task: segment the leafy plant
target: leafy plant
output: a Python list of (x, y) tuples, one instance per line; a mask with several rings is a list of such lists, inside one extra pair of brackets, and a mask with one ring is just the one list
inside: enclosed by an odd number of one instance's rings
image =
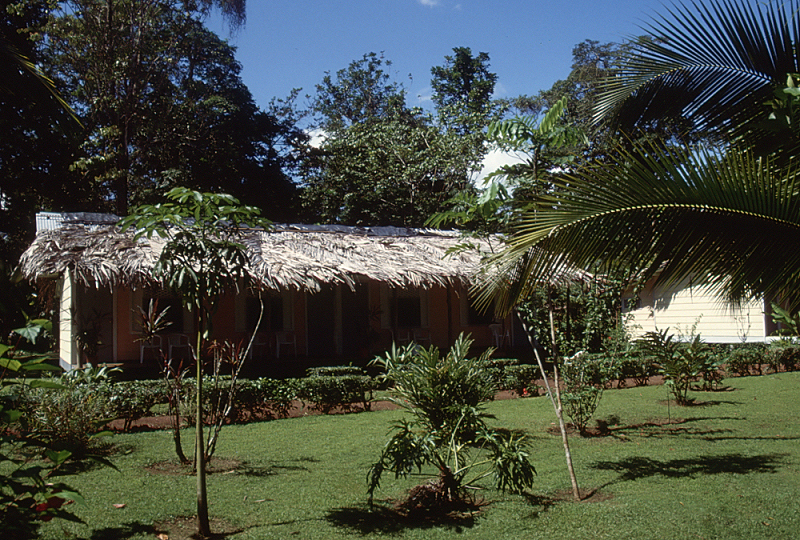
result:
[(771, 307), (773, 311), (771, 315), (773, 322), (782, 326), (776, 333), (779, 335), (788, 336), (800, 336), (800, 313), (792, 314), (790, 311), (783, 308), (774, 302), (772, 302)]
[(23, 430), (51, 448), (58, 451), (67, 450), (76, 457), (81, 458), (91, 455), (102, 446), (101, 437), (109, 433), (101, 428), (116, 416), (111, 400), (113, 383), (110, 379), (111, 372), (120, 370), (113, 368), (88, 366), (82, 369), (75, 369), (62, 375), (54, 381), (59, 388), (40, 388), (27, 390), (21, 396), (21, 405), (25, 411), (25, 416), (20, 425)]
[(393, 384), (391, 400), (406, 410), (409, 415), (392, 427), (393, 435), (367, 474), (370, 502), (385, 470), (400, 478), (416, 472), (421, 473), (424, 466), (432, 466), (439, 472), (436, 481), (412, 490), (412, 496), (424, 494), (425, 506), (441, 511), (453, 510), (466, 503), (469, 493), (478, 487), (482, 479), (492, 475), (496, 489), (519, 491), (531, 486), (535, 470), (529, 461), (528, 438), (523, 433), (490, 427), (486, 422), (485, 403), (493, 397), (496, 388), (488, 371), (490, 350), (475, 359), (467, 357), (472, 340), (461, 334), (444, 358), (434, 346), (426, 349), (410, 345), (399, 350), (394, 347), (383, 357), (376, 358), (373, 363), (384, 368), (384, 376)]
[(48, 364), (51, 355), (28, 353), (23, 346), (26, 339), (32, 346), (37, 339), (50, 332), (51, 322), (44, 320), (32, 320), (23, 328), (13, 330), (17, 340), (14, 345), (0, 344), (0, 381), (3, 387), (15, 386), (20, 392), (0, 393), (0, 526), (6, 538), (37, 538), (38, 523), (56, 518), (72, 521), (80, 521), (69, 509), (67, 504), (72, 501), (83, 502), (81, 495), (66, 484), (51, 480), (72, 456), (69, 450), (56, 451), (50, 448), (35, 434), (29, 435), (21, 432), (20, 425), (27, 420), (25, 410), (18, 407), (14, 397), (34, 389), (64, 390), (63, 386), (52, 380), (36, 379), (26, 383), (24, 376), (61, 369)]
[(561, 373), (564, 379), (565, 389), (560, 395), (567, 414), (583, 436), (587, 435), (586, 429), (599, 404), (606, 386), (611, 381), (617, 377), (617, 371), (612, 361), (608, 362), (606, 357), (580, 352), (572, 357), (563, 360), (561, 367)]
[[(242, 206), (236, 198), (226, 194), (203, 193), (185, 188), (175, 188), (166, 193), (167, 203), (141, 206), (120, 222), (121, 230), (136, 229), (135, 239), (145, 235), (149, 238), (155, 234), (167, 241), (154, 268), (154, 274), (165, 286), (178, 294), (184, 306), (193, 312), (195, 320), (195, 355), (199, 355), (204, 341), (210, 337), (212, 315), (224, 291), (238, 288), (238, 279), (243, 278), (248, 260), (246, 248), (237, 241), (243, 226), (270, 226), (269, 222), (259, 217), (260, 211), (254, 207)], [(205, 464), (206, 446), (204, 439), (203, 406), (203, 360), (197, 356), (195, 360), (196, 399), (195, 424), (195, 463), (197, 474), (197, 518), (198, 534), (206, 537), (210, 535)]]
[(688, 402), (688, 393), (691, 383), (705, 373), (704, 379), (712, 385), (720, 364), (712, 356), (710, 348), (702, 341), (701, 336), (696, 334), (692, 331), (691, 341), (687, 343), (682, 343), (675, 339), (674, 335), (668, 333), (669, 329), (665, 329), (657, 332), (649, 332), (640, 341), (640, 347), (655, 359), (659, 373), (664, 377), (664, 381), (672, 393), (677, 403), (685, 406)]

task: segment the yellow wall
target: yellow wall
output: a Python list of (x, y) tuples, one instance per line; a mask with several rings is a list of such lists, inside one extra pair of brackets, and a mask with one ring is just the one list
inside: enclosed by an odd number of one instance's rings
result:
[(656, 286), (653, 280), (647, 284), (639, 296), (640, 304), (634, 309), (632, 305), (626, 312), (633, 317), (628, 324), (635, 338), (649, 331), (669, 329), (670, 333), (687, 336), (696, 323), (695, 331), (705, 342), (716, 343), (763, 342), (769, 332), (763, 301), (751, 301), (737, 308), (728, 305), (716, 294), (706, 288), (694, 285), (688, 279), (672, 287)]

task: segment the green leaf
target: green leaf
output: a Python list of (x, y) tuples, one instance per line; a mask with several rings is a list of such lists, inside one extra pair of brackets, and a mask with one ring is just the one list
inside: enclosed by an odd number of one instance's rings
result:
[(51, 449), (46, 449), (44, 454), (48, 459), (57, 465), (60, 465), (66, 461), (72, 454), (69, 450), (64, 450), (57, 452)]
[(14, 372), (18, 372), (22, 364), (19, 361), (7, 358), (0, 357), (0, 368), (7, 369)]

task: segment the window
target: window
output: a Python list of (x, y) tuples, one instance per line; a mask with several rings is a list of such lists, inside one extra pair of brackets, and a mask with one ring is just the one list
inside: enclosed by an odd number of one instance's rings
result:
[(419, 294), (414, 296), (408, 295), (398, 295), (396, 302), (396, 323), (398, 328), (417, 328), (422, 326), (421, 321), (421, 304)]
[[(165, 323), (160, 333), (181, 333), (185, 331), (184, 322), (184, 310), (181, 302), (178, 297), (166, 290), (147, 289), (134, 294), (134, 310), (138, 311), (137, 307), (141, 307), (146, 313), (152, 300), (157, 314), (166, 311), (164, 318)], [(134, 315), (134, 320), (141, 321), (141, 317), (138, 312)], [(141, 332), (141, 328), (138, 323), (133, 330), (136, 332)]]
[(381, 284), (380, 292), (381, 296), (381, 328), (425, 328), (429, 327), (428, 312), (428, 291), (424, 289), (396, 289), (390, 288), (385, 284)]
[[(284, 330), (284, 303), (283, 298), (279, 295), (268, 295), (263, 297), (264, 311), (258, 331), (263, 332), (268, 330), (275, 331)], [(246, 302), (246, 309), (247, 331), (252, 332), (257, 324), (261, 308), (260, 299), (253, 297), (247, 297)]]

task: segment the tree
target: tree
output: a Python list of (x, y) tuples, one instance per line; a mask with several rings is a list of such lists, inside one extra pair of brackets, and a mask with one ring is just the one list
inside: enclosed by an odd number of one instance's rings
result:
[(433, 96), (432, 97), (442, 124), (451, 128), (463, 136), (481, 132), (498, 113), (498, 104), (492, 100), (497, 75), (489, 71), (489, 54), (482, 52), (473, 57), (470, 47), (455, 47), (453, 56), (445, 56), (445, 65), (431, 68)]
[(488, 278), (484, 290), (495, 292), (505, 310), (535, 287), (536, 280), (569, 263), (585, 269), (598, 265), (611, 275), (637, 271), (642, 280), (657, 275), (660, 283), (671, 283), (687, 276), (720, 292), (730, 302), (772, 294), (800, 307), (800, 287), (796, 271), (799, 260), (789, 247), (800, 239), (800, 207), (796, 187), (796, 164), (785, 158), (794, 154), (794, 142), (789, 138), (776, 154), (764, 154), (762, 144), (748, 145), (753, 134), (764, 133), (765, 110), (761, 107), (796, 60), (793, 46), (797, 41), (796, 3), (760, 5), (714, 1), (700, 6), (704, 19), (684, 7), (673, 12), (673, 20), (665, 19), (655, 27), (663, 31), (640, 50), (635, 51), (622, 69), (622, 75), (608, 83), (597, 114), (619, 113), (619, 118), (655, 118), (660, 114), (692, 113), (698, 127), (711, 129), (736, 146), (724, 148), (666, 146), (656, 141), (638, 141), (605, 161), (595, 161), (557, 181), (556, 189), (539, 198), (538, 212), (522, 216), (508, 250), (493, 261), (503, 278)]
[(796, 16), (800, 5), (797, 1), (757, 3), (741, 0), (715, 0), (690, 6), (681, 5), (670, 11), (670, 15), (657, 18), (646, 28), (653, 36), (637, 40), (619, 71), (603, 84), (595, 115), (596, 121), (612, 120), (614, 126), (626, 132), (667, 120), (690, 123), (688, 129), (713, 133), (725, 141), (755, 148), (760, 155), (783, 149), (792, 156), (800, 142), (800, 134), (795, 117), (789, 123), (785, 114), (765, 115), (768, 106), (776, 107), (775, 97), (782, 98), (788, 75), (800, 72), (800, 55), (796, 52), (800, 38), (800, 19)]
[(444, 135), (429, 123), (428, 119), (417, 112), (404, 111), (387, 118), (375, 118), (352, 126), (324, 142), (316, 159), (316, 169), (307, 176), (303, 196), (305, 204), (324, 222), (352, 225), (388, 225), (412, 227), (422, 226), (427, 217), (441, 209), (444, 203), (465, 186), (462, 170), (473, 165), (457, 139)]
[(318, 88), (312, 107), (325, 134), (321, 147), (305, 159), (303, 199), (306, 208), (315, 213), (312, 219), (351, 225), (376, 225), (421, 226), (427, 217), (442, 208), (445, 201), (461, 190), (468, 189), (466, 172), (476, 168), (480, 157), (475, 151), (470, 140), (436, 125), (431, 118), (417, 109), (410, 109), (405, 106), (403, 88), (392, 80), (383, 68), (391, 63), (371, 52), (338, 73), (334, 79), (328, 73)]
[[(69, 135), (80, 130), (80, 124), (61, 98), (54, 81), (46, 77), (38, 66), (41, 62), (40, 48), (30, 37), (28, 29), (41, 23), (47, 15), (44, 5), (20, 6), (13, 2), (3, 1), (0, 5), (0, 64), (4, 75), (0, 84), (0, 129), (5, 134), (0, 140), (0, 273), (11, 272), (23, 250), (33, 236), (33, 213), (44, 205), (59, 211), (63, 202), (84, 196), (84, 191), (68, 170), (73, 148), (69, 142)], [(9, 307), (8, 313), (12, 316), (19, 313), (18, 306)]]
[(240, 205), (238, 200), (229, 195), (196, 192), (185, 188), (175, 188), (166, 193), (168, 203), (141, 206), (119, 224), (122, 229), (135, 228), (137, 238), (146, 235), (150, 238), (156, 234), (167, 241), (154, 268), (154, 276), (179, 295), (185, 307), (193, 312), (195, 321), (196, 405), (196, 454), (198, 533), (205, 538), (210, 535), (206, 481), (202, 395), (203, 389), (203, 363), (201, 355), (203, 342), (210, 334), (211, 317), (223, 292), (237, 288), (248, 260), (246, 247), (236, 242), (241, 226), (269, 226), (267, 222), (259, 218), (259, 209)]
[(317, 117), (317, 127), (327, 135), (332, 135), (345, 129), (371, 119), (388, 117), (405, 108), (405, 92), (400, 84), (392, 81), (390, 75), (384, 69), (391, 68), (392, 62), (373, 52), (365, 54), (360, 60), (350, 62), (349, 67), (339, 70), (333, 78), (330, 73), (326, 72), (322, 82), (316, 86), (316, 94), (311, 105), (311, 110)]
[(234, 16), (243, 2), (195, 2), (172, 0), (98, 2), (74, 0), (58, 3), (60, 7), (43, 28), (47, 71), (62, 84), (87, 128), (81, 137), (82, 152), (72, 168), (91, 187), (95, 210), (112, 202), (117, 213), (125, 215), (129, 203), (151, 202), (166, 188), (180, 184), (203, 190), (222, 190), (239, 195), (267, 194), (284, 196), (275, 207), (288, 208), (293, 185), (282, 169), (286, 156), (275, 148), (298, 139), (296, 128), (258, 109), (240, 78), (241, 66), (234, 58), (234, 48), (204, 27), (203, 18), (212, 4), (220, 4)]

